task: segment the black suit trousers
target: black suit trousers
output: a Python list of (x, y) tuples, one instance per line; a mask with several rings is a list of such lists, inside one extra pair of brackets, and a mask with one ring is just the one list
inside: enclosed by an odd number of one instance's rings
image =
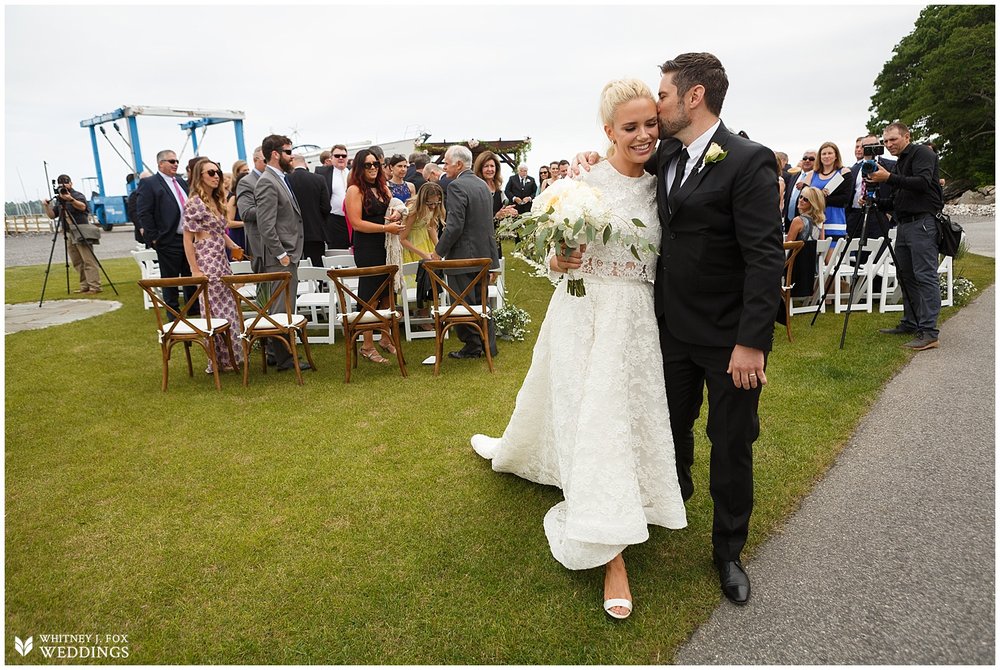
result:
[(694, 460), (694, 441), (693, 426), (700, 414), (704, 391), (707, 385), (709, 406), (706, 432), (711, 443), (709, 486), (714, 505), (712, 538), (714, 555), (724, 561), (737, 560), (746, 542), (753, 502), (752, 445), (759, 435), (758, 405), (761, 388), (744, 390), (734, 385), (730, 374), (726, 372), (732, 351), (728, 348), (709, 347), (684, 343), (672, 336), (661, 319), (659, 324), (661, 349), (663, 354), (665, 383), (680, 489), (685, 500), (692, 496), (694, 488), (691, 473)]
[[(184, 249), (182, 235), (175, 235), (163, 240), (158, 241), (156, 246), (157, 258), (161, 278), (191, 277), (191, 270)], [(179, 290), (175, 287), (164, 287), (163, 292), (164, 302), (171, 307), (179, 311)], [(184, 287), (185, 303), (191, 298), (196, 290), (194, 286)], [(196, 316), (200, 314), (200, 305), (194, 304), (189, 315)]]
[[(456, 325), (454, 329), (458, 338), (464, 343), (463, 350), (470, 352), (477, 352), (482, 353), (484, 349), (482, 338), (478, 330), (472, 326)], [(477, 273), (470, 274), (447, 274), (447, 284), (460, 295), (476, 277)], [(464, 299), (469, 305), (482, 305), (487, 296), (480, 296), (479, 285), (471, 289)], [(488, 336), (491, 355), (495, 355), (497, 351), (494, 320), (492, 318), (487, 320), (488, 326)]]

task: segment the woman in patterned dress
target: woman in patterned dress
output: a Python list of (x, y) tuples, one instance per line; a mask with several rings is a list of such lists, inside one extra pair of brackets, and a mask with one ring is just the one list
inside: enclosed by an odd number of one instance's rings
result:
[[(183, 243), (193, 277), (206, 276), (209, 280), (207, 295), (213, 318), (224, 318), (234, 325), (240, 323), (235, 300), (221, 280), (222, 276), (232, 274), (226, 250), (241, 248), (226, 235), (227, 220), (225, 196), (222, 186), (222, 171), (220, 166), (209, 159), (202, 157), (192, 167), (188, 199), (183, 210)], [(235, 370), (242, 364), (242, 348), (234, 347), (236, 360), (231, 360), (222, 334), (213, 337), (217, 360), (222, 371)], [(203, 296), (201, 306), (202, 314), (207, 314)], [(210, 363), (207, 372), (213, 372)]]

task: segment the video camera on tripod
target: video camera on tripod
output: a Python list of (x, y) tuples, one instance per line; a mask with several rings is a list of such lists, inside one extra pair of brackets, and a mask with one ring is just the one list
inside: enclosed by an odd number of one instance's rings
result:
[(863, 159), (861, 166), (861, 172), (865, 187), (865, 194), (867, 200), (875, 200), (878, 185), (871, 182), (868, 178), (877, 171), (879, 166), (877, 158), (884, 155), (884, 145), (881, 143), (862, 145)]
[(64, 183), (57, 183), (56, 179), (51, 180), (53, 192), (59, 195), (69, 195), (70, 191), (69, 190)]

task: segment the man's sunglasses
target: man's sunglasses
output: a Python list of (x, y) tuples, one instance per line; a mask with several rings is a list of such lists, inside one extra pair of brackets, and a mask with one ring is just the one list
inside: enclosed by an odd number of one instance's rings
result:
[(344, 159), (342, 158), (347, 158), (347, 154), (333, 154), (332, 157), (335, 158)]
[(293, 151), (290, 149), (281, 149), (282, 152), (289, 156), (293, 155)]
[(804, 161), (815, 161), (815, 157), (805, 156), (801, 159)]
[(177, 159), (164, 159), (163, 163), (164, 162), (166, 162), (171, 164), (175, 164), (175, 165), (179, 163), (179, 160)]

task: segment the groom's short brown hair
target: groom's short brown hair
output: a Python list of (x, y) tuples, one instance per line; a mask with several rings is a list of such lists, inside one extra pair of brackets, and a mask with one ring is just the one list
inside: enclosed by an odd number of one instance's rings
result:
[(716, 116), (721, 115), (721, 110), (728, 88), (729, 82), (724, 68), (720, 60), (706, 51), (699, 53), (684, 53), (671, 60), (667, 61), (660, 66), (661, 74), (674, 73), (673, 82), (677, 89), (679, 95), (683, 95), (695, 85), (700, 84), (705, 87), (705, 103), (709, 111)]

